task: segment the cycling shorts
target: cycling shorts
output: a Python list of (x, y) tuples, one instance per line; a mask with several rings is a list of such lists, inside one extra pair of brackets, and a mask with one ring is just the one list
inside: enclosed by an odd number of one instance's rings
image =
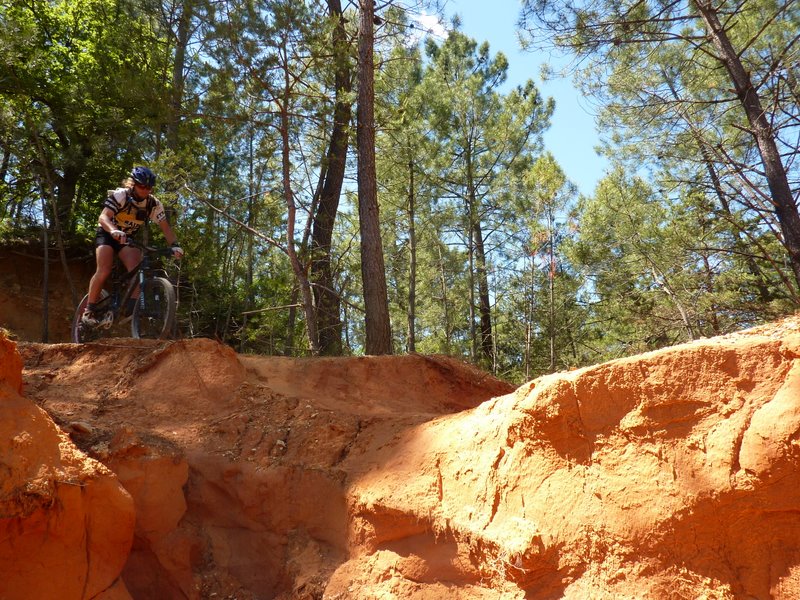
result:
[(117, 254), (125, 246), (122, 244), (103, 228), (98, 228), (96, 233), (95, 246), (97, 247), (105, 245), (111, 246)]

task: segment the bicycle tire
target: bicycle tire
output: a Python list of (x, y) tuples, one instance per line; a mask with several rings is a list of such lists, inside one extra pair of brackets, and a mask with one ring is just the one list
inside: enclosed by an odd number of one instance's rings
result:
[[(141, 296), (137, 301), (133, 311), (131, 324), (132, 336), (137, 339), (146, 338), (166, 339), (172, 337), (176, 314), (176, 297), (174, 287), (168, 279), (161, 277), (156, 277), (145, 280), (143, 288), (140, 292)], [(142, 306), (142, 296), (144, 300), (144, 306)]]
[[(109, 334), (109, 329), (101, 327), (92, 327), (88, 328), (82, 323), (81, 319), (88, 302), (88, 293), (82, 299), (76, 310), (72, 321), (70, 338), (73, 343), (87, 343), (101, 338)], [(103, 306), (106, 300), (110, 295), (106, 290), (102, 290), (101, 295), (101, 300), (97, 303)]]

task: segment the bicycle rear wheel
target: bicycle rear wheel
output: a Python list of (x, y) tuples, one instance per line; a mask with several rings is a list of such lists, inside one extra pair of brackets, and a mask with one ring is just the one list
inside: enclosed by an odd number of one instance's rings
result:
[(157, 338), (162, 339), (171, 337), (176, 317), (176, 299), (174, 287), (168, 279), (161, 277), (154, 278), (145, 280), (143, 288), (140, 292), (141, 296), (137, 301), (133, 311), (131, 324), (133, 338)]
[[(88, 302), (88, 294), (86, 294), (78, 305), (74, 315), (71, 327), (71, 341), (74, 343), (84, 343), (93, 341), (109, 335), (110, 329), (98, 326), (88, 326), (81, 322), (82, 316)], [(102, 314), (110, 309), (110, 295), (106, 290), (102, 290), (100, 301), (97, 303), (98, 307), (97, 314)]]

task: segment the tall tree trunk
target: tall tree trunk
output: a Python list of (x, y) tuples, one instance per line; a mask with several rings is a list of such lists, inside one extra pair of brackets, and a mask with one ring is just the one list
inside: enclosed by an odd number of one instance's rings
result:
[[(721, 205), (727, 220), (733, 227), (732, 232), (734, 236), (734, 247), (744, 250), (748, 244), (747, 240), (743, 239), (743, 233), (741, 225), (735, 219), (714, 162), (711, 149), (701, 133), (686, 113), (682, 111), (681, 116), (688, 125), (696, 142), (715, 194)], [(762, 302), (769, 302), (774, 299), (774, 295), (767, 286), (767, 278), (752, 255), (742, 252), (745, 257), (745, 263), (749, 272), (753, 275), (756, 287)], [(672, 96), (676, 102), (681, 102), (681, 98), (666, 71), (662, 69), (661, 73), (664, 80), (668, 85)], [(778, 275), (786, 284), (790, 294), (795, 297), (794, 287), (778, 267), (776, 271)]]
[(548, 211), (547, 215), (548, 221), (549, 245), (548, 276), (548, 294), (549, 298), (548, 317), (548, 332), (550, 357), (549, 372), (555, 372), (557, 361), (556, 330), (555, 323), (555, 278), (556, 272), (555, 249), (555, 222), (552, 207), (548, 207)]
[(473, 225), (473, 231), (475, 251), (480, 323), (480, 339), (481, 359), (489, 369), (494, 363), (494, 349), (492, 328), (491, 305), (489, 291), (488, 272), (485, 248), (480, 220), (478, 218)]
[(195, 4), (194, 0), (184, 0), (178, 9), (181, 13), (178, 19), (174, 60), (172, 67), (172, 79), (170, 105), (170, 116), (167, 124), (166, 141), (167, 147), (174, 152), (178, 151), (180, 143), (179, 132), (182, 113), (182, 106), (185, 83), (185, 73), (186, 51), (189, 43), (191, 23)]
[(360, 12), (358, 42), (359, 72), (357, 123), (358, 165), (358, 199), (361, 242), (361, 268), (363, 283), (365, 308), (366, 354), (392, 354), (392, 344), (384, 261), (381, 237), (377, 193), (375, 155), (374, 94), (373, 82), (374, 78), (374, 34), (373, 30), (374, 8), (372, 0), (359, 0)]
[[(702, 258), (704, 275), (703, 286), (706, 294), (711, 297), (715, 290), (715, 283), (716, 273), (709, 260), (707, 255), (704, 254)], [(716, 302), (712, 302), (707, 312), (706, 320), (710, 324), (712, 332), (715, 336), (723, 334), (717, 313), (718, 311), (718, 306)]]
[[(63, 176), (57, 175), (49, 160), (43, 144), (35, 128), (31, 128), (33, 141), (40, 165), (40, 186), (43, 196), (47, 201), (43, 206), (43, 219), (47, 228), (47, 204), (51, 206), (52, 217), (50, 226), (55, 234), (55, 240), (62, 266), (70, 291), (73, 306), (77, 307), (78, 302), (77, 291), (71, 276), (64, 243), (64, 230), (62, 224), (66, 216), (70, 215), (77, 186), (77, 182), (84, 167), (66, 167)], [(43, 307), (47, 312), (47, 303)], [(57, 194), (52, 192), (57, 187)], [(44, 267), (47, 273), (48, 265)], [(45, 313), (45, 321), (48, 319)]]
[(284, 88), (280, 106), (280, 123), (283, 193), (287, 208), (287, 237), (286, 248), (290, 263), (299, 286), (306, 321), (307, 335), (311, 352), (315, 355), (319, 354), (318, 335), (313, 304), (313, 297), (306, 270), (301, 263), (295, 248), (295, 225), (297, 208), (294, 199), (290, 176), (291, 168), (289, 132), (289, 113), (291, 90), (291, 75), (284, 55)]
[[(761, 301), (765, 303), (772, 301), (775, 297), (766, 284), (767, 278), (754, 258), (748, 253), (744, 252), (748, 245), (748, 241), (744, 239), (741, 227), (736, 221), (727, 197), (723, 191), (721, 182), (705, 142), (698, 137), (698, 142), (705, 166), (711, 180), (714, 191), (721, 205), (727, 220), (733, 225), (732, 232), (734, 239), (734, 247), (743, 251), (744, 259), (748, 272), (753, 276)], [(778, 276), (783, 278), (791, 295), (796, 296), (793, 286), (781, 269), (776, 269)]]
[(47, 203), (43, 193), (42, 202), (43, 225), (42, 229), (43, 251), (43, 275), (42, 298), (42, 330), (41, 341), (46, 344), (49, 340), (49, 306), (48, 302), (49, 296), (49, 242), (47, 218), (47, 209), (46, 207)]
[(451, 332), (449, 308), (448, 303), (447, 284), (444, 261), (441, 243), (437, 243), (437, 247), (439, 256), (440, 278), (442, 306), (445, 338), (445, 346), (444, 350), (446, 354), (449, 354), (451, 350)]
[(474, 211), (471, 205), (468, 207), (469, 217), (468, 229), (466, 235), (468, 242), (468, 271), (469, 301), (468, 312), (470, 336), (470, 359), (474, 362), (479, 360), (480, 352), (476, 321), (476, 314), (475, 285), (476, 278), (475, 273), (475, 249), (473, 229)]
[[(255, 242), (253, 235), (247, 235), (245, 240), (246, 264), (246, 270), (244, 278), (245, 296), (244, 311), (245, 315), (240, 338), (240, 352), (244, 353), (246, 349), (247, 332), (246, 328), (247, 318), (247, 312), (253, 309), (255, 303), (254, 280)], [(255, 182), (254, 132), (252, 124), (248, 131), (248, 185), (246, 225), (251, 228), (257, 228), (255, 216), (255, 203), (254, 199), (257, 193)]]
[(13, 218), (13, 211), (10, 210), (4, 199), (5, 194), (4, 194), (6, 179), (9, 169), (11, 155), (10, 142), (10, 136), (2, 141), (4, 142), (0, 146), (2, 149), (2, 160), (0, 160), (0, 219), (4, 218), (7, 215)]
[(753, 84), (749, 73), (744, 67), (725, 30), (719, 19), (717, 10), (708, 0), (693, 0), (705, 24), (708, 33), (720, 54), (719, 58), (729, 74), (740, 103), (746, 114), (751, 128), (751, 132), (756, 142), (778, 221), (781, 227), (782, 241), (789, 255), (791, 267), (796, 280), (800, 285), (800, 218), (773, 131), (763, 108), (757, 89)]
[(65, 165), (62, 174), (58, 174), (54, 167), (47, 164), (43, 164), (44, 175), (47, 181), (55, 181), (57, 186), (55, 198), (55, 211), (53, 225), (57, 225), (63, 231), (69, 232), (74, 230), (74, 225), (70, 225), (79, 180), (85, 169), (87, 163), (81, 159), (78, 164), (70, 162)]
[(531, 272), (530, 287), (528, 292), (530, 297), (528, 304), (528, 308), (526, 318), (526, 340), (524, 358), (524, 371), (526, 380), (530, 379), (532, 352), (533, 326), (535, 303), (535, 294), (536, 284), (535, 277), (536, 271), (533, 252), (531, 258)]
[(475, 256), (475, 266), (478, 289), (478, 310), (480, 321), (480, 337), (479, 344), (481, 361), (487, 367), (491, 368), (494, 363), (494, 348), (492, 330), (491, 303), (489, 293), (488, 273), (484, 242), (480, 217), (478, 213), (474, 179), (471, 153), (467, 151), (466, 157), (468, 196), (471, 226), (472, 244)]
[(416, 271), (417, 267), (415, 217), (415, 199), (414, 164), (413, 160), (409, 160), (409, 187), (408, 206), (409, 228), (409, 281), (408, 304), (407, 318), (408, 322), (408, 352), (416, 352), (415, 333), (416, 309)]
[(286, 337), (284, 347), (284, 356), (293, 356), (295, 353), (295, 334), (294, 332), (297, 315), (297, 305), (299, 297), (299, 288), (295, 285), (292, 289), (290, 297), (290, 306), (287, 318)]
[(37, 147), (37, 159), (41, 165), (43, 180), (55, 183), (57, 189), (55, 194), (56, 210), (55, 217), (63, 232), (68, 233), (74, 231), (75, 224), (71, 219), (79, 180), (85, 171), (89, 160), (93, 154), (91, 140), (84, 136), (76, 133), (71, 136), (64, 124), (72, 122), (69, 115), (65, 115), (62, 107), (51, 105), (52, 117), (51, 126), (59, 141), (60, 149), (60, 164), (56, 164), (54, 158), (39, 138), (36, 124), (31, 123), (33, 140)]
[(341, 306), (339, 296), (334, 287), (331, 253), (333, 231), (343, 184), (349, 140), (349, 132), (352, 109), (352, 104), (349, 99), (352, 86), (352, 75), (349, 57), (349, 47), (340, 0), (328, 0), (329, 15), (337, 20), (332, 37), (335, 66), (335, 99), (333, 127), (327, 153), (320, 199), (314, 219), (311, 241), (311, 271), (310, 278), (313, 283), (320, 353), (324, 355), (342, 355), (342, 325), (340, 316)]

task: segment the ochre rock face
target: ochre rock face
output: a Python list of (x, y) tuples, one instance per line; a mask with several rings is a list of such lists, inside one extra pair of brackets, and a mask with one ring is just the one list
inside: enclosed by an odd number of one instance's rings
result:
[[(769, 329), (689, 344), (568, 373), (545, 377), (470, 411), (420, 425), (389, 446), (374, 449), (381, 466), (362, 475), (351, 490), (355, 559), (340, 568), (345, 577), (334, 577), (328, 591), (349, 589), (348, 598), (364, 598), (411, 589), (411, 581), (437, 581), (437, 574), (424, 566), (442, 561), (442, 549), (449, 546), (451, 581), (480, 582), (519, 598), (650, 598), (695, 597), (718, 598), (800, 598), (800, 336), (796, 319)], [(361, 578), (357, 593), (347, 580)]]
[(131, 498), (105, 466), (81, 453), (42, 409), (20, 395), (21, 361), (14, 344), (0, 334), (0, 474), (0, 596), (5, 600), (62, 598), (76, 599), (91, 598), (122, 599), (130, 597), (118, 578), (127, 558), (133, 535), (134, 514)]
[(188, 465), (180, 449), (155, 438), (144, 437), (126, 427), (118, 431), (110, 443), (105, 462), (117, 475), (121, 483), (133, 498), (136, 510), (136, 524), (133, 548), (123, 571), (123, 578), (132, 596), (136, 598), (181, 599), (193, 597), (195, 590), (190, 563), (192, 541), (178, 526), (187, 509), (183, 490), (188, 478)]
[[(91, 345), (23, 345), (26, 391), (59, 422), (78, 420), (91, 424), (91, 431), (73, 434), (78, 444), (117, 473), (137, 506), (135, 541), (122, 577), (133, 598), (251, 598), (364, 600), (377, 598), (452, 599), (799, 598), (800, 590), (800, 317), (729, 336), (704, 340), (532, 381), (516, 389), (449, 358), (421, 356), (301, 359), (240, 356), (208, 339), (170, 343), (117, 340)], [(28, 501), (29, 514), (48, 515), (53, 506)], [(59, 452), (50, 451), (51, 460), (64, 461)]]

